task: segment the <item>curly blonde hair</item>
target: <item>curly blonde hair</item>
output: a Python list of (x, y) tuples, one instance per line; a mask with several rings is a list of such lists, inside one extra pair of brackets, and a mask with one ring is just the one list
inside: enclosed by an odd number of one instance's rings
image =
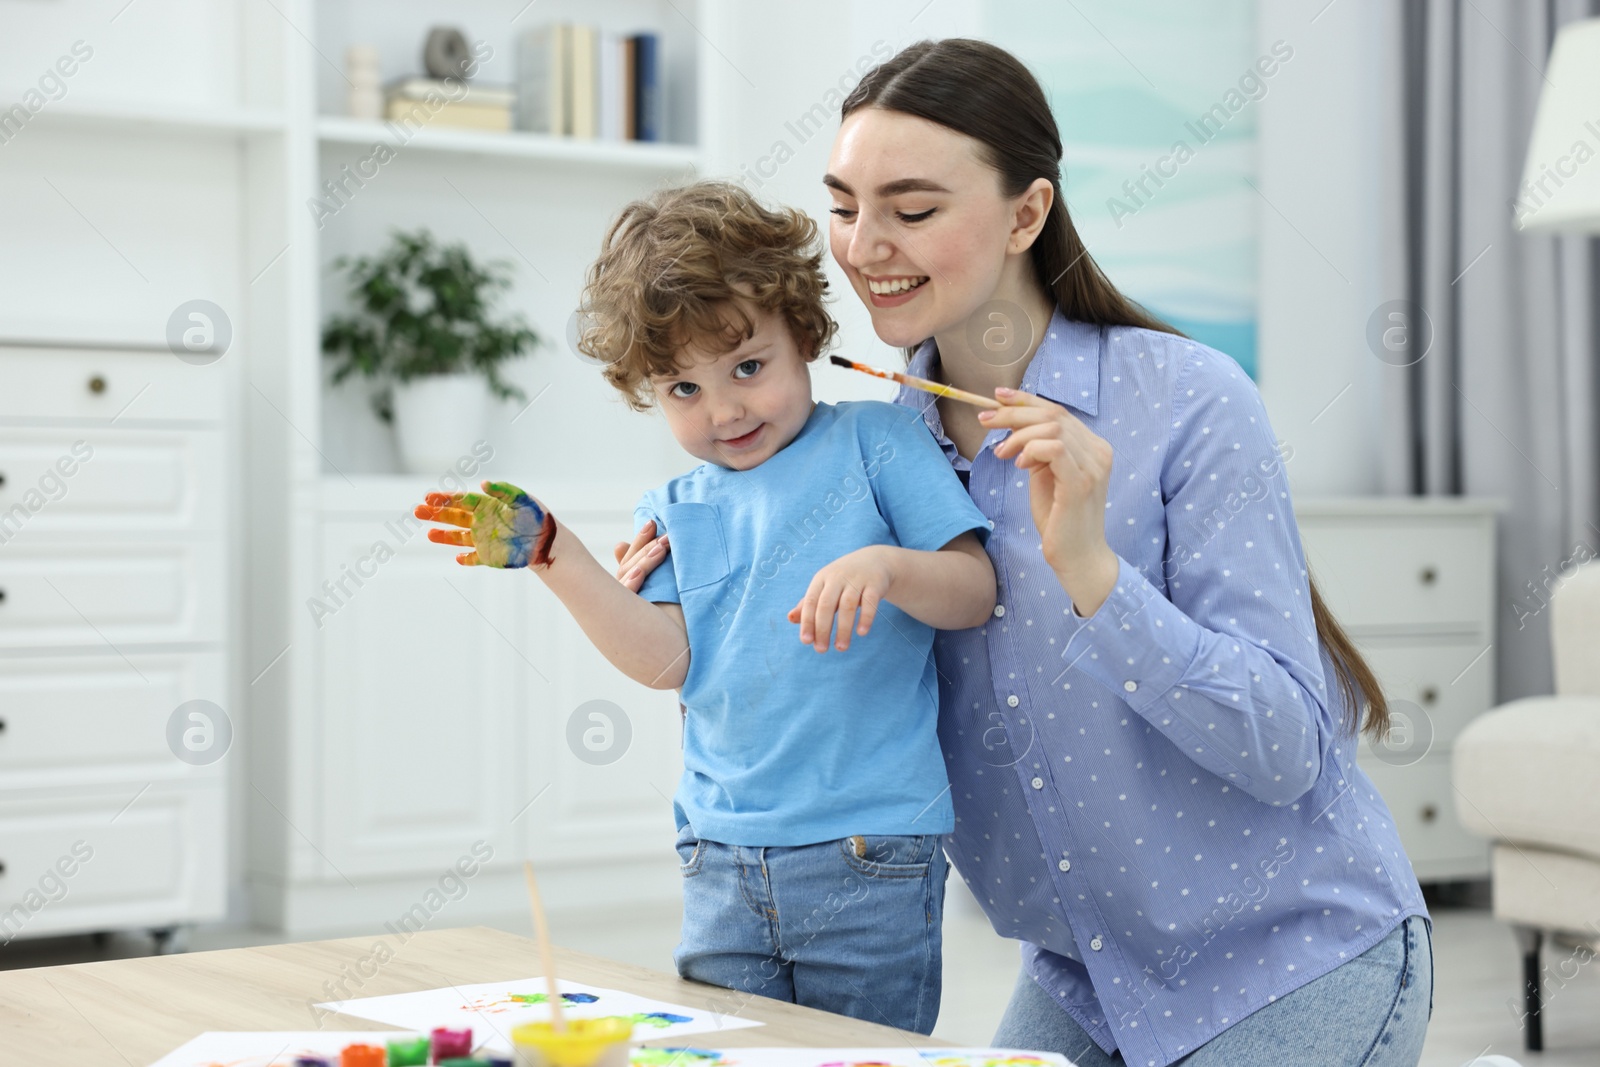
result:
[(589, 271), (579, 310), (578, 350), (604, 364), (603, 374), (635, 411), (648, 410), (654, 399), (649, 380), (679, 374), (682, 349), (693, 342), (727, 353), (755, 334), (755, 325), (740, 305), (745, 302), (783, 317), (805, 361), (814, 361), (832, 340), (837, 326), (823, 306), (827, 291), (817, 224), (802, 212), (791, 208), (767, 209), (744, 189), (730, 182), (705, 180), (659, 192), (625, 206), (605, 234), (600, 255)]

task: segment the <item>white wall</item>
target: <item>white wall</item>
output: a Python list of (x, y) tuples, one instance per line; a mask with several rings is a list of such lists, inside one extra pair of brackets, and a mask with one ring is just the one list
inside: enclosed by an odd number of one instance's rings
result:
[(1259, 43), (1262, 51), (1281, 38), (1294, 49), (1293, 61), (1283, 65), (1259, 105), (1258, 162), (1260, 192), (1259, 383), (1275, 433), (1295, 449), (1288, 469), (1294, 497), (1376, 493), (1379, 488), (1382, 371), (1387, 369), (1365, 346), (1366, 322), (1374, 307), (1401, 294), (1382, 291), (1382, 242), (1388, 221), (1381, 212), (1382, 153), (1391, 150), (1379, 117), (1380, 102), (1398, 91), (1387, 83), (1376, 49), (1378, 0), (1259, 0)]
[[(1366, 349), (1365, 328), (1370, 311), (1393, 295), (1382, 289), (1381, 151), (1387, 150), (1377, 108), (1392, 93), (1371, 44), (1377, 37), (1377, 0), (1260, 0), (1257, 15), (1260, 53), (1282, 38), (1296, 50), (1259, 104), (1258, 185), (1260, 189), (1260, 387), (1277, 435), (1296, 449), (1288, 470), (1296, 497), (1378, 492), (1382, 364)], [(921, 38), (979, 34), (982, 0), (827, 0), (803, 5), (762, 5), (757, 18), (742, 7), (718, 44), (743, 74), (728, 74), (738, 91), (712, 167), (746, 183), (770, 201), (801, 206), (825, 226), (828, 199), (820, 183), (831, 145), (831, 133), (801, 141), (785, 124), (823, 99), (830, 86), (855, 83), (851, 70), (881, 40), (894, 50)], [(872, 334), (869, 317), (828, 257), (842, 352), (889, 366), (899, 357)], [(886, 386), (819, 367), (815, 374), (817, 396), (829, 400), (893, 395)], [(781, 167), (772, 162), (779, 140), (794, 153)]]

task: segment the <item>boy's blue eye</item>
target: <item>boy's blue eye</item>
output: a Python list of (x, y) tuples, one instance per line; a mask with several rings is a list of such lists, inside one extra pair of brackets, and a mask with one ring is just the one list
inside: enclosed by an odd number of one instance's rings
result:
[[(754, 359), (744, 360), (736, 366), (735, 373), (735, 377), (749, 377), (754, 375), (761, 367), (761, 361)], [(747, 369), (748, 367), (748, 372), (740, 374)]]
[[(689, 382), (677, 382), (672, 385), (669, 391), (669, 395), (679, 398), (687, 398), (700, 388), (695, 383)], [(688, 392), (679, 392), (680, 388), (687, 388)]]

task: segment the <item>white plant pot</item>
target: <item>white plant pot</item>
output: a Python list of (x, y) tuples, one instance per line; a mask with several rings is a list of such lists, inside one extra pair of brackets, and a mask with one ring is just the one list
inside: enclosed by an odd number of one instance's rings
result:
[(394, 426), (402, 464), (408, 473), (438, 476), (453, 469), (460, 458), (471, 455), (473, 444), (485, 436), (489, 395), (485, 381), (479, 374), (432, 375), (393, 386)]

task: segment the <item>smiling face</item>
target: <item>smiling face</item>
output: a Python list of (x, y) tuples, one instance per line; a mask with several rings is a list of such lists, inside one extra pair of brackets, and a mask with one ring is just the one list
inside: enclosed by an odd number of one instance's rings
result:
[(677, 441), (694, 457), (733, 470), (749, 470), (770, 458), (799, 435), (813, 409), (809, 367), (785, 319), (779, 312), (762, 310), (742, 299), (738, 305), (755, 327), (753, 335), (728, 352), (719, 352), (698, 341), (686, 345), (679, 356), (676, 375), (651, 378), (651, 387)]
[[(1000, 298), (1015, 300), (1038, 287), (1027, 252), (1042, 223), (1036, 186), (1015, 199), (1003, 196), (998, 172), (980, 157), (981, 142), (942, 125), (901, 112), (865, 106), (846, 117), (836, 138), (824, 180), (833, 200), (829, 233), (831, 252), (869, 311), (878, 337), (892, 346), (907, 347), (962, 325), (987, 302)], [(1039, 182), (1046, 190), (1043, 209), (1048, 211), (1048, 182)]]

